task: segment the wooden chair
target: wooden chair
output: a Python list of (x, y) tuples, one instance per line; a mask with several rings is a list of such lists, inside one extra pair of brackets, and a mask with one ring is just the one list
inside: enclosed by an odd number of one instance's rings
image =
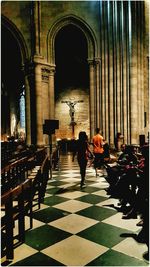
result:
[[(32, 201), (32, 184), (31, 180), (27, 179), (26, 181), (14, 188), (10, 190), (6, 193), (2, 195), (1, 200), (1, 209), (2, 213), (1, 224), (1, 232), (4, 238), (2, 241), (2, 246), (5, 253), (6, 257), (8, 260), (12, 260), (14, 255), (13, 254), (14, 247), (15, 247), (19, 244), (24, 242), (25, 240), (25, 216), (29, 216), (30, 220), (30, 230), (33, 226)], [(19, 234), (15, 235), (13, 230), (15, 225), (16, 220), (17, 222), (18, 220), (18, 233)], [(16, 244), (13, 240), (17, 240)]]
[(18, 220), (18, 235), (13, 237), (14, 238), (18, 240), (20, 244), (21, 243), (24, 242), (25, 229), (24, 220), (24, 202), (22, 188), (22, 184), (19, 185), (11, 190), (12, 198), (12, 204), (13, 222), (14, 227), (15, 225), (15, 221)]
[(39, 171), (40, 171), (41, 179), (41, 201), (45, 200), (44, 199), (45, 194), (47, 185), (47, 182), (49, 178), (49, 165), (50, 165), (49, 161), (49, 157), (47, 156), (46, 156), (43, 162)]
[[(6, 193), (2, 195), (1, 208), (2, 213), (3, 215), (1, 219), (2, 225), (1, 229), (2, 233), (5, 238), (6, 242), (3, 242), (3, 248), (7, 247), (6, 248), (6, 258), (10, 260), (14, 259), (13, 258), (14, 240), (14, 238), (18, 240), (17, 244), (23, 242), (24, 240), (25, 229), (24, 224), (24, 204), (22, 190), (22, 185), (19, 185), (13, 189), (11, 189)], [(14, 237), (14, 233), (13, 229), (15, 225), (15, 220), (18, 220), (18, 235)], [(8, 200), (7, 200), (6, 196), (9, 196)]]
[(39, 169), (34, 168), (31, 173), (28, 177), (28, 178), (32, 183), (32, 198), (34, 202), (32, 206), (34, 207), (34, 206), (38, 205), (38, 209), (40, 209), (41, 205), (41, 177)]
[[(24, 201), (24, 218), (25, 218), (25, 216), (29, 216), (30, 222), (30, 229), (34, 228), (33, 227), (33, 211), (32, 206), (33, 208), (33, 203), (32, 186), (32, 181), (30, 179), (26, 179), (28, 180), (25, 180), (22, 184), (23, 202)], [(24, 224), (25, 223), (25, 219), (24, 220)]]
[(12, 197), (11, 190), (6, 193), (2, 195), (1, 200), (1, 204), (3, 208), (3, 210), (1, 213), (1, 254), (3, 257), (3, 251), (5, 251), (6, 259), (9, 260), (13, 260), (14, 255), (13, 248), (13, 221), (12, 202)]

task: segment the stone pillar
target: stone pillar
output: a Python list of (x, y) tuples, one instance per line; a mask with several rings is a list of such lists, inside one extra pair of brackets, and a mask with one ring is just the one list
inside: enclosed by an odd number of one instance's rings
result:
[(108, 35), (109, 55), (109, 65), (108, 86), (109, 90), (108, 95), (108, 106), (109, 126), (108, 124), (109, 130), (109, 138), (110, 146), (113, 147), (114, 147), (114, 105), (115, 107), (114, 100), (114, 90), (113, 85), (114, 87), (113, 62), (114, 64), (113, 57), (113, 32), (112, 28), (113, 22), (113, 3), (111, 2), (109, 3), (108, 14)]
[[(50, 66), (46, 65), (42, 67), (42, 99), (43, 115), (43, 125), (46, 119), (48, 120), (50, 116), (50, 112), (49, 95), (49, 76), (50, 72), (49, 67)], [(44, 135), (44, 140), (45, 144), (48, 144), (49, 143), (48, 136), (49, 135)]]
[(34, 10), (34, 26), (35, 42), (35, 55), (40, 55), (40, 47), (41, 31), (41, 10), (40, 1), (35, 1), (33, 2)]
[(150, 112), (149, 107), (149, 89), (150, 81), (149, 76), (150, 70), (149, 51), (150, 36), (149, 34), (150, 18), (149, 13), (150, 9), (150, 5), (148, 0), (147, 0), (143, 2), (142, 1), (143, 9), (143, 16), (144, 21), (142, 21), (144, 35), (143, 36), (143, 80), (144, 78), (143, 83), (144, 91), (143, 95), (144, 99), (144, 112), (146, 112), (146, 124), (144, 130), (145, 135), (148, 136), (148, 132), (150, 131), (149, 124), (150, 121), (149, 116)]
[(43, 114), (43, 122), (45, 119), (49, 119), (49, 77), (50, 71), (48, 66), (43, 66), (42, 69), (42, 98)]
[[(127, 119), (128, 118), (127, 111), (128, 107), (126, 106), (128, 106), (127, 93), (127, 49), (126, 44), (127, 43), (123, 42), (123, 51), (124, 55), (123, 66), (123, 110), (124, 124), (123, 133), (122, 133), (124, 137), (124, 143), (127, 144), (128, 142), (127, 143), (128, 137), (128, 133), (127, 126), (128, 128)], [(124, 35), (124, 40), (126, 36), (125, 37), (125, 32)]]
[(144, 104), (143, 106), (144, 101), (144, 97), (143, 92), (144, 94), (143, 85), (143, 46), (143, 39), (144, 41), (143, 34), (143, 3), (140, 2), (140, 0), (137, 4), (137, 12), (136, 21), (140, 19), (140, 24), (137, 30), (137, 73), (138, 71), (137, 80), (137, 90), (138, 104), (137, 102), (138, 108), (138, 120), (139, 134), (144, 134)]
[(104, 28), (105, 26), (104, 33), (104, 90), (105, 98), (104, 107), (105, 125), (105, 138), (108, 142), (110, 141), (109, 128), (109, 114), (108, 109), (109, 111), (108, 100), (108, 85), (109, 87), (108, 80), (108, 75), (109, 71), (108, 60), (109, 49), (108, 40), (108, 11), (106, 3), (104, 1)]
[(132, 17), (131, 24), (132, 22), (131, 27), (132, 32), (130, 32), (132, 39), (131, 48), (131, 52), (130, 71), (130, 113), (130, 119), (131, 137), (131, 144), (135, 144), (137, 143), (138, 135), (138, 118), (137, 114), (138, 110), (137, 92), (137, 52), (137, 44), (136, 35), (137, 31), (136, 24), (135, 15), (135, 11), (136, 3), (132, 2), (131, 7), (131, 15)]
[(104, 2), (100, 2), (101, 6), (101, 102), (102, 108), (101, 106), (102, 115), (101, 113), (102, 123), (102, 128), (101, 126), (103, 133), (104, 137), (106, 138), (106, 120), (105, 103), (105, 37), (105, 30), (104, 24), (105, 26), (104, 19)]
[(51, 65), (50, 67), (49, 78), (49, 108), (50, 106), (49, 113), (49, 119), (55, 119), (55, 113), (54, 98), (54, 79), (55, 69), (55, 65)]
[(120, 5), (119, 7), (120, 2), (116, 3), (117, 7), (116, 8), (116, 16), (117, 14), (116, 23), (116, 101), (117, 105), (116, 110), (117, 119), (116, 117), (117, 128), (117, 132), (121, 132), (121, 77), (120, 68), (121, 64), (120, 59), (120, 39), (119, 41), (120, 35), (120, 26), (119, 21), (120, 15), (119, 17), (120, 11)]
[(94, 112), (95, 108), (95, 89), (94, 74), (95, 74), (94, 71), (94, 61), (92, 60), (87, 61), (89, 62), (89, 69), (90, 85), (90, 106), (89, 104), (90, 108), (90, 138), (91, 140), (95, 132), (95, 116)]
[(42, 97), (42, 82), (41, 67), (40, 58), (38, 57), (33, 59), (35, 60), (35, 88), (36, 112), (36, 141), (38, 147), (43, 146), (43, 114)]
[(100, 60), (101, 59), (97, 58), (95, 60), (95, 67), (96, 71), (95, 69), (96, 79), (96, 127), (100, 128), (100, 123), (101, 125), (100, 120)]

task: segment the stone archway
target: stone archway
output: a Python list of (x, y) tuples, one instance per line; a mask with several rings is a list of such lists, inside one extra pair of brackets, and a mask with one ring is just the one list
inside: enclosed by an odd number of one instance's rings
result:
[[(64, 27), (68, 25), (73, 25), (80, 29), (86, 38), (88, 50), (88, 54), (89, 74), (90, 99), (89, 104), (90, 110), (89, 108), (90, 116), (90, 139), (93, 136), (95, 127), (99, 127), (100, 123), (100, 118), (99, 114), (100, 108), (100, 92), (100, 66), (99, 51), (96, 38), (93, 31), (92, 30), (88, 24), (80, 18), (77, 17), (72, 15), (68, 15), (56, 21), (52, 26), (49, 31), (47, 38), (47, 61), (50, 65), (50, 67), (53, 71), (52, 73), (54, 76), (55, 64), (55, 40), (56, 36), (60, 30)], [(53, 96), (54, 94), (54, 77), (51, 77), (50, 87), (50, 91)], [(50, 103), (51, 106), (54, 106), (54, 103)], [(54, 115), (54, 110), (53, 113)]]
[[(17, 97), (15, 97), (15, 95), (21, 93), (21, 87), (24, 87), (26, 92), (26, 106), (25, 110), (26, 116), (26, 140), (29, 145), (31, 143), (30, 138), (31, 134), (30, 127), (30, 93), (27, 74), (25, 73), (26, 65), (28, 61), (29, 55), (28, 57), (28, 52), (26, 44), (22, 35), (14, 24), (9, 20), (6, 17), (2, 16), (2, 28), (3, 30), (2, 43), (5, 43), (2, 49), (7, 49), (2, 62), (3, 66), (2, 67), (2, 79), (6, 80), (8, 84), (9, 80), (10, 81), (10, 85), (4, 83), (4, 87), (6, 86), (11, 93), (14, 98), (14, 100), (12, 99), (12, 110), (15, 109), (16, 102), (13, 106), (13, 101), (15, 102), (17, 101)], [(9, 72), (5, 71), (4, 65), (7, 64), (6, 68)], [(11, 125), (10, 128), (9, 134), (13, 135), (12, 134)], [(7, 42), (6, 42), (8, 38), (11, 42)], [(15, 94), (14, 90), (18, 90)], [(14, 133), (14, 134), (18, 135), (18, 132)], [(8, 43), (8, 46), (6, 47), (6, 43)], [(14, 120), (14, 113), (12, 116)], [(9, 107), (9, 103), (6, 104), (8, 104), (7, 108)], [(12, 113), (11, 109), (10, 108), (10, 113)], [(13, 60), (13, 57), (15, 57), (15, 60)], [(10, 117), (10, 122), (11, 120), (11, 115)], [(6, 79), (5, 75), (7, 75)]]

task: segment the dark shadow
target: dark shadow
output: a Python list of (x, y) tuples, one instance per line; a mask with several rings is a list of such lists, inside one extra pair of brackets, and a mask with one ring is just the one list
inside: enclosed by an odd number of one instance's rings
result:
[(116, 206), (113, 204), (105, 204), (107, 205), (102, 205), (104, 206), (113, 208), (119, 212), (123, 212), (124, 214), (128, 213), (131, 208), (132, 207), (126, 206), (128, 207), (120, 207)]
[(130, 237), (134, 238), (135, 241), (139, 243), (146, 243), (146, 242), (145, 238), (142, 238), (138, 235), (140, 234), (128, 233), (123, 233), (119, 236), (122, 237)]
[(69, 186), (65, 188), (63, 188), (57, 189), (59, 190), (55, 193), (57, 194), (61, 194), (67, 192), (71, 192), (77, 190), (77, 188), (76, 188), (80, 183), (80, 182), (74, 185), (70, 186)]
[(9, 260), (11, 261), (6, 260), (6, 262), (5, 260), (2, 264), (1, 262), (1, 266), (6, 266), (11, 265), (9, 264), (13, 261)]
[(135, 239), (136, 241), (137, 235), (138, 234), (130, 233), (123, 233), (119, 235), (121, 236), (119, 237), (131, 237)]
[(149, 251), (148, 251), (143, 254), (143, 258), (147, 261), (149, 261), (150, 260), (149, 257)]

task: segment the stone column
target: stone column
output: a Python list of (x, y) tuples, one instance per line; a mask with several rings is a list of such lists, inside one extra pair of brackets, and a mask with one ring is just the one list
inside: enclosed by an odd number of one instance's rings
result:
[(109, 3), (108, 16), (108, 35), (109, 55), (109, 67), (108, 84), (109, 91), (108, 94), (108, 105), (109, 127), (109, 138), (110, 146), (113, 147), (114, 147), (114, 105), (115, 107), (114, 100), (114, 92), (113, 85), (114, 87), (113, 64), (114, 63), (113, 56), (113, 51), (114, 53), (113, 46), (113, 33), (114, 33), (112, 28), (113, 22), (113, 3), (111, 2)]
[[(127, 144), (128, 142), (127, 143), (128, 138), (128, 134), (126, 133), (128, 133), (127, 126), (128, 128), (127, 119), (128, 118), (127, 111), (128, 102), (127, 99), (127, 49), (126, 44), (127, 43), (123, 42), (123, 51), (124, 55), (123, 66), (123, 109), (124, 125), (124, 129), (123, 133), (124, 139), (124, 143)], [(124, 41), (126, 37), (125, 34), (124, 32), (124, 34)]]
[(95, 107), (94, 101), (95, 103), (95, 89), (94, 74), (94, 61), (92, 60), (90, 60), (88, 61), (89, 65), (89, 69), (90, 85), (90, 106), (89, 104), (90, 108), (90, 138), (91, 140), (95, 132), (95, 117), (94, 113)]
[(50, 71), (48, 66), (43, 66), (42, 69), (42, 97), (43, 113), (43, 122), (45, 119), (49, 119), (49, 77)]
[(136, 144), (138, 139), (138, 126), (137, 105), (137, 44), (136, 35), (137, 31), (135, 17), (135, 11), (136, 3), (132, 2), (131, 7), (131, 19), (132, 17), (131, 24), (132, 22), (131, 27), (132, 32), (130, 33), (132, 38), (131, 41), (132, 41), (131, 45), (131, 52), (130, 71), (130, 113), (130, 118), (131, 136), (131, 144)]
[(109, 128), (109, 114), (108, 109), (109, 111), (108, 102), (108, 92), (109, 94), (108, 87), (109, 87), (108, 80), (109, 69), (108, 62), (109, 47), (108, 44), (108, 16), (107, 11), (108, 11), (106, 3), (104, 2), (104, 35), (104, 92), (105, 98), (104, 107), (105, 125), (105, 138), (108, 142), (110, 141)]
[(139, 18), (140, 20), (140, 24), (137, 30), (137, 87), (138, 85), (137, 90), (138, 104), (137, 102), (138, 108), (138, 118), (139, 134), (144, 134), (144, 107), (143, 102), (144, 104), (143, 89), (143, 7), (143, 3), (139, 2), (137, 4), (137, 10), (136, 23), (138, 23)]
[(100, 60), (101, 59), (97, 58), (95, 60), (95, 65), (96, 71), (95, 69), (96, 77), (96, 127), (100, 128), (100, 123), (101, 125), (100, 120)]
[(41, 31), (41, 10), (40, 1), (35, 1), (33, 2), (34, 10), (34, 27), (35, 43), (35, 55), (39, 55), (41, 51), (40, 52), (40, 47)]
[(121, 132), (121, 77), (120, 68), (121, 64), (120, 59), (120, 26), (119, 22), (120, 14), (120, 6), (118, 1), (118, 3), (116, 2), (117, 5), (116, 10), (116, 17), (117, 15), (116, 22), (116, 104), (117, 102), (116, 111), (117, 116), (116, 118), (117, 128), (117, 132)]
[(106, 120), (105, 103), (105, 31), (104, 13), (104, 2), (101, 2), (101, 101), (102, 109), (101, 107), (102, 115), (101, 113), (102, 123), (102, 127), (104, 137), (106, 138)]
[[(50, 116), (50, 111), (49, 113), (50, 108), (49, 99), (49, 76), (50, 72), (49, 67), (50, 66), (46, 65), (42, 67), (42, 99), (43, 115), (43, 125), (46, 119), (48, 120)], [(48, 144), (49, 143), (48, 136), (49, 135), (44, 135), (44, 140), (45, 144)]]
[(55, 113), (54, 98), (54, 79), (55, 69), (55, 65), (51, 65), (50, 67), (49, 78), (49, 108), (50, 106), (49, 113), (49, 119), (55, 119)]
[(43, 146), (43, 115), (42, 98), (42, 80), (41, 67), (40, 58), (38, 57), (33, 59), (35, 60), (35, 89), (36, 107), (36, 141), (38, 147)]
[(144, 105), (144, 110), (146, 113), (146, 124), (144, 129), (144, 133), (146, 134), (147, 137), (149, 130), (150, 132), (149, 124), (150, 120), (149, 119), (150, 110), (149, 109), (149, 89), (150, 81), (149, 76), (150, 70), (149, 51), (149, 42), (150, 38), (149, 31), (150, 19), (149, 15), (150, 5), (148, 0), (147, 0), (143, 2), (142, 1), (143, 9), (143, 17), (144, 21), (142, 21), (144, 35), (143, 36), (143, 80), (143, 87), (144, 91), (143, 95)]
[[(144, 67), (143, 61), (144, 57), (144, 46), (143, 42), (144, 38), (144, 30), (143, 32), (144, 26), (144, 16), (143, 12), (144, 2), (140, 2), (137, 4), (141, 5), (140, 12), (141, 10), (141, 24), (140, 41), (140, 47), (141, 45), (140, 53), (139, 58), (140, 56), (140, 74), (141, 80), (140, 78), (141, 82), (140, 81), (141, 88), (140, 86), (139, 90), (141, 94), (140, 93), (141, 97), (140, 95), (141, 100), (140, 102), (141, 110), (140, 114), (141, 120), (141, 127), (143, 130), (143, 134), (144, 132), (145, 123), (144, 120), (144, 107), (143, 103), (145, 102), (144, 99), (144, 71), (143, 67)], [(149, 99), (147, 99), (148, 101), (146, 102), (149, 102)], [(141, 134), (141, 132), (138, 133)]]

